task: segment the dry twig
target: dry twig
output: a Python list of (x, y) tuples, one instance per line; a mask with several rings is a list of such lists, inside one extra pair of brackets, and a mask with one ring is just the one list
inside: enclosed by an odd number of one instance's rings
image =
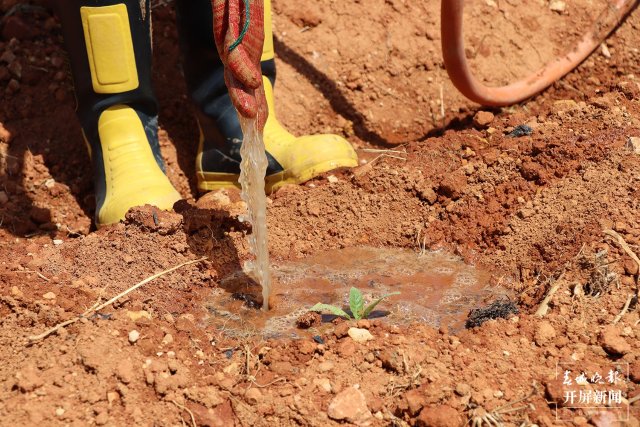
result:
[(635, 295), (631, 294), (628, 297), (622, 310), (615, 318), (612, 323), (614, 324), (614, 325), (618, 323), (626, 313), (634, 296)]
[(560, 282), (564, 275), (564, 270), (560, 275), (554, 282), (544, 299), (534, 314), (539, 317), (544, 317), (547, 313), (549, 308), (549, 304), (552, 298), (559, 288), (560, 286)]
[(180, 404), (176, 401), (174, 400), (172, 400), (170, 401), (180, 409), (185, 411), (190, 415), (191, 421), (193, 427), (197, 427), (197, 426), (193, 412), (188, 408), (185, 406)]
[(95, 307), (95, 305), (87, 310), (82, 314), (59, 324), (41, 334), (28, 337), (29, 343), (32, 343), (43, 339), (62, 328), (74, 323), (86, 317), (90, 314), (94, 313), (108, 306), (142, 286), (162, 276), (185, 266), (203, 261), (207, 257), (203, 257), (198, 259), (185, 262), (171, 268), (155, 274), (145, 279), (126, 290), (115, 296), (106, 302)]

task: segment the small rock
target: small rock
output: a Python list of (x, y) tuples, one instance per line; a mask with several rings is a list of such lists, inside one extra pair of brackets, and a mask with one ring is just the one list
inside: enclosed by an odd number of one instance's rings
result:
[(329, 175), (327, 178), (328, 182), (331, 183), (337, 183), (339, 181), (337, 177), (333, 175)]
[(473, 124), (478, 128), (485, 128), (487, 127), (493, 122), (494, 118), (494, 114), (490, 112), (483, 111), (479, 111), (474, 115), (473, 120)]
[(36, 206), (33, 206), (30, 212), (30, 217), (35, 223), (40, 224), (51, 222), (51, 215), (48, 209)]
[(425, 394), (421, 391), (417, 389), (413, 389), (406, 392), (405, 397), (409, 411), (411, 416), (416, 416), (422, 409), (426, 402)]
[(385, 349), (379, 354), (379, 358), (382, 363), (382, 367), (388, 370), (399, 373), (404, 373), (403, 357), (395, 350), (391, 349)]
[(365, 426), (371, 423), (372, 414), (368, 408), (365, 397), (361, 391), (353, 387), (348, 387), (333, 398), (328, 407), (327, 414), (330, 418), (339, 421), (343, 420), (359, 426)]
[(107, 393), (107, 400), (110, 406), (117, 400), (119, 400), (120, 396), (118, 392), (112, 391)]
[(172, 335), (172, 334), (167, 333), (164, 337), (162, 341), (162, 345), (166, 345), (165, 346), (170, 344), (173, 343), (174, 339)]
[(334, 335), (338, 338), (342, 338), (346, 336), (347, 336), (349, 328), (350, 328), (349, 324), (346, 322), (344, 322), (337, 325), (334, 330)]
[(129, 384), (131, 382), (135, 379), (135, 368), (133, 362), (129, 359), (125, 358), (120, 360), (116, 368), (115, 374), (120, 381), (125, 384)]
[(129, 342), (133, 344), (134, 343), (139, 339), (140, 335), (140, 333), (136, 330), (131, 330), (128, 335), (128, 338)]
[(369, 320), (365, 319), (362, 319), (358, 321), (356, 325), (358, 328), (369, 329), (371, 328), (371, 323)]
[(334, 367), (334, 363), (330, 361), (326, 361), (321, 363), (318, 365), (318, 370), (321, 372), (327, 372), (333, 369)]
[(468, 384), (464, 383), (458, 383), (455, 388), (455, 393), (460, 396), (465, 396), (469, 394), (470, 394), (471, 390), (470, 386)]
[(55, 414), (57, 417), (61, 417), (63, 414), (64, 416), (65, 410), (62, 408), (60, 407), (55, 410)]
[(0, 191), (0, 206), (4, 206), (8, 201), (9, 200), (8, 196), (5, 191)]
[(255, 388), (251, 388), (245, 393), (245, 397), (248, 403), (252, 405), (255, 405), (262, 401), (263, 396), (261, 391), (257, 388), (253, 387)]
[(634, 260), (630, 258), (626, 258), (624, 261), (624, 266), (625, 274), (632, 276), (638, 274), (638, 265)]
[(632, 349), (628, 342), (621, 336), (618, 328), (614, 325), (607, 325), (600, 334), (599, 340), (601, 347), (608, 353), (614, 355), (623, 355), (629, 353)]
[(374, 339), (373, 335), (366, 329), (364, 329), (352, 327), (348, 330), (348, 334), (355, 342), (362, 343), (369, 341)]
[(298, 328), (303, 329), (307, 329), (311, 327), (318, 326), (322, 323), (322, 315), (316, 312), (310, 311), (299, 316), (296, 320), (296, 324)]
[(57, 246), (63, 244), (63, 240), (59, 239), (54, 239), (52, 242), (53, 244)]
[(443, 180), (440, 185), (439, 190), (443, 195), (453, 200), (457, 200), (463, 195), (468, 183), (466, 176), (463, 171), (462, 173), (456, 173), (448, 174)]
[(561, 114), (569, 111), (573, 111), (579, 109), (578, 104), (573, 100), (565, 99), (567, 100), (559, 100), (554, 102), (552, 106), (552, 111), (557, 114)]
[(640, 137), (629, 137), (625, 146), (626, 149), (636, 154), (640, 154)]
[(318, 378), (313, 381), (313, 384), (318, 388), (326, 392), (326, 393), (330, 393), (332, 391), (332, 387), (330, 382), (329, 379), (325, 378)]
[(596, 427), (609, 427), (619, 425), (623, 425), (627, 423), (621, 423), (620, 421), (613, 411), (600, 411), (591, 417), (591, 423)]
[(549, 321), (543, 320), (537, 326), (535, 331), (534, 340), (537, 345), (541, 347), (551, 342), (556, 336), (556, 332), (554, 328)]
[(56, 294), (52, 292), (48, 292), (43, 295), (43, 298), (48, 300), (52, 300), (56, 298)]
[(566, 4), (564, 1), (560, 0), (552, 0), (549, 5), (550, 10), (559, 13), (563, 13), (566, 9)]
[(139, 311), (127, 311), (127, 316), (134, 322), (135, 322), (141, 319), (146, 319), (151, 320), (152, 318), (151, 314), (147, 311), (146, 310), (143, 310)]
[(446, 405), (439, 405), (437, 406), (427, 407), (422, 410), (416, 421), (416, 426), (423, 427), (457, 427), (463, 424), (462, 419), (455, 409)]

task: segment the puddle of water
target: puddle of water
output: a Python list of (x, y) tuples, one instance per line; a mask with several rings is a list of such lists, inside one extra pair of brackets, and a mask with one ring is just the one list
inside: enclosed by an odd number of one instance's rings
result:
[(240, 152), (241, 158), (239, 183), (241, 184), (241, 198), (248, 206), (248, 214), (239, 219), (252, 223), (252, 232), (247, 236), (250, 252), (255, 256), (255, 260), (247, 263), (245, 270), (261, 285), (262, 305), (263, 310), (268, 310), (271, 290), (271, 281), (269, 265), (269, 258), (267, 240), (266, 213), (265, 177), (268, 164), (262, 134), (257, 128), (255, 119), (247, 119), (239, 115), (240, 122), (244, 137)]
[[(307, 334), (295, 327), (296, 319), (316, 303), (320, 302), (348, 308), (348, 295), (351, 286), (361, 289), (367, 303), (386, 293), (401, 292), (379, 303), (372, 317), (385, 317), (390, 324), (424, 323), (434, 327), (445, 325), (453, 331), (462, 329), (469, 311), (506, 294), (505, 290), (488, 287), (490, 274), (464, 263), (460, 258), (440, 252), (419, 255), (415, 252), (401, 249), (349, 248), (320, 253), (301, 260), (272, 266), (273, 283), (272, 306), (269, 312), (257, 310), (260, 305), (257, 301), (260, 289), (239, 272), (223, 279), (208, 306), (214, 324), (224, 324), (225, 329), (232, 333), (247, 333), (259, 331), (266, 336), (293, 336)], [(323, 316), (326, 321), (330, 316)]]

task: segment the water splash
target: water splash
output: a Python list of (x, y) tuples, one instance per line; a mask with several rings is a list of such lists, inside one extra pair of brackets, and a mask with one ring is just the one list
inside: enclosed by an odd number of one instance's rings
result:
[(324, 316), (326, 322), (309, 331), (297, 329), (296, 320), (312, 306), (320, 302), (348, 309), (350, 287), (360, 288), (367, 302), (390, 292), (401, 292), (386, 300), (372, 313), (373, 317), (384, 317), (390, 324), (407, 325), (418, 322), (437, 328), (444, 325), (454, 332), (464, 329), (469, 310), (486, 306), (489, 302), (511, 295), (505, 288), (490, 286), (491, 272), (464, 263), (459, 257), (442, 252), (427, 253), (420, 255), (410, 250), (387, 248), (356, 247), (320, 252), (302, 259), (272, 264), (271, 272), (274, 287), (271, 297), (271, 308), (269, 313), (255, 309), (260, 289), (256, 283), (247, 283), (242, 272), (238, 271), (222, 278), (220, 287), (206, 304), (212, 315), (210, 321), (231, 335), (250, 333), (261, 334), (265, 337), (303, 336), (323, 333), (331, 328), (330, 316)]
[(241, 158), (239, 182), (242, 188), (241, 197), (248, 207), (248, 215), (240, 219), (250, 222), (252, 226), (252, 233), (248, 235), (249, 250), (255, 256), (255, 260), (246, 264), (244, 269), (262, 286), (263, 307), (265, 311), (269, 309), (269, 299), (271, 291), (271, 278), (269, 260), (266, 220), (265, 176), (268, 163), (262, 133), (258, 130), (255, 119), (247, 119), (240, 116), (240, 123), (244, 137), (240, 152)]

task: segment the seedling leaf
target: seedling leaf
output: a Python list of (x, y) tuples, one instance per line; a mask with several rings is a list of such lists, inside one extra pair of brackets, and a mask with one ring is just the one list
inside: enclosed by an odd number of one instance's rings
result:
[(386, 294), (380, 297), (374, 301), (365, 308), (363, 313), (362, 316), (363, 318), (367, 319), (376, 306), (383, 300), (386, 298), (391, 296), (400, 294), (400, 292), (391, 292), (393, 293)]
[(355, 287), (351, 287), (349, 297), (349, 301), (350, 309), (355, 319), (358, 320), (362, 319), (364, 310), (364, 302), (361, 291)]
[(352, 319), (346, 312), (339, 308), (335, 306), (321, 303), (317, 303), (317, 304), (310, 308), (310, 311), (321, 312), (329, 312), (334, 315), (348, 319)]

